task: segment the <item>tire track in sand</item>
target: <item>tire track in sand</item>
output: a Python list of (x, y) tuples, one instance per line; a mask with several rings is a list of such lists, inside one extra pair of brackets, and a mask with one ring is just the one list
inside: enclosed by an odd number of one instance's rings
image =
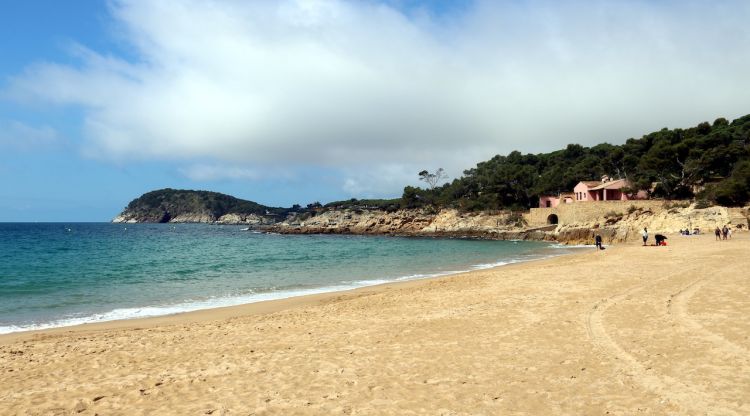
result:
[(690, 300), (707, 282), (707, 278), (705, 277), (694, 281), (679, 291), (671, 295), (667, 303), (667, 312), (678, 323), (686, 327), (697, 335), (710, 342), (718, 349), (731, 355), (735, 355), (742, 360), (746, 366), (750, 361), (750, 350), (740, 345), (734, 343), (720, 335), (711, 331), (692, 318), (687, 310), (687, 307)]
[[(668, 402), (677, 406), (682, 409), (682, 413), (689, 414), (705, 413), (705, 409), (716, 408), (717, 400), (704, 391), (696, 388), (667, 375), (659, 375), (645, 366), (618, 344), (607, 332), (604, 320), (604, 314), (609, 308), (626, 299), (631, 295), (684, 273), (684, 270), (644, 283), (638, 284), (621, 293), (609, 297), (595, 303), (588, 313), (586, 319), (586, 330), (592, 343), (605, 354), (611, 356), (620, 363), (621, 372), (647, 389), (652, 391)], [(723, 415), (738, 415), (740, 414), (724, 406), (721, 410)]]

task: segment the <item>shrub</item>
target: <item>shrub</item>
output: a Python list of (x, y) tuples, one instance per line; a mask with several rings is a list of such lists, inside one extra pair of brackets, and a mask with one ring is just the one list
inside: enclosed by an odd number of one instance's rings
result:
[(669, 210), (669, 212), (677, 212), (677, 209), (687, 208), (691, 205), (689, 201), (665, 201), (663, 206), (664, 208)]
[(504, 221), (504, 225), (520, 227), (526, 226), (527, 222), (520, 211), (511, 211), (506, 217)]
[(712, 205), (708, 200), (704, 199), (701, 199), (697, 200), (694, 207), (696, 208), (694, 209), (705, 209), (711, 207)]

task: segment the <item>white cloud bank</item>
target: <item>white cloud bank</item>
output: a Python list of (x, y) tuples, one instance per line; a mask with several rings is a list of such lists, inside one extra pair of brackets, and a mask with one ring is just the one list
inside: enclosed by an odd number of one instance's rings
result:
[[(307, 164), (350, 169), (364, 168), (344, 185), (363, 193), (364, 174), (375, 165), (377, 172), (444, 167), (458, 171), (501, 152), (550, 150), (574, 141), (591, 144), (604, 140), (618, 141), (665, 126), (684, 126), (719, 116), (733, 117), (750, 112), (750, 3), (744, 1), (476, 2), (457, 15), (405, 14), (387, 3), (325, 0), (234, 1), (172, 0), (156, 1), (118, 0), (111, 4), (112, 17), (130, 54), (125, 57), (79, 47), (80, 66), (46, 63), (36, 64), (11, 82), (8, 92), (18, 98), (81, 106), (85, 111), (84, 127), (88, 152), (110, 159), (213, 159), (246, 166)], [(255, 176), (254, 171), (214, 172), (192, 168), (189, 176)]]

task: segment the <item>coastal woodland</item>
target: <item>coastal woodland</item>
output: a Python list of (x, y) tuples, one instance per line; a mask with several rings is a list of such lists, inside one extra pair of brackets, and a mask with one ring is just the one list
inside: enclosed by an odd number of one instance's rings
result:
[(358, 205), (375, 206), (386, 209), (432, 206), (456, 208), (467, 211), (507, 209), (525, 209), (537, 206), (539, 195), (553, 195), (571, 191), (578, 182), (584, 180), (598, 180), (604, 175), (617, 179), (627, 179), (634, 186), (629, 191), (647, 190), (652, 198), (677, 199), (698, 199), (702, 203), (729, 206), (742, 206), (750, 202), (750, 114), (730, 122), (722, 117), (711, 123), (705, 122), (687, 129), (664, 129), (636, 138), (628, 139), (622, 146), (604, 143), (589, 147), (570, 143), (566, 148), (548, 153), (526, 154), (516, 151), (506, 155), (497, 155), (465, 171), (463, 176), (438, 186), (428, 181), (430, 175), (442, 175), (441, 171), (418, 173), (428, 185), (423, 188), (407, 186), (401, 198), (392, 200), (355, 200), (334, 202), (327, 205), (336, 207)]
[(721, 117), (711, 124), (705, 122), (688, 129), (663, 129), (637, 139), (631, 138), (621, 145), (605, 143), (590, 147), (572, 144), (561, 150), (539, 154), (525, 154), (515, 151), (507, 155), (498, 155), (464, 172), (463, 176), (434, 189), (406, 187), (400, 202), (406, 206), (417, 206), (427, 203), (472, 210), (511, 208), (527, 208), (536, 206), (539, 195), (553, 195), (571, 191), (580, 180), (599, 180), (604, 174), (616, 179), (628, 179), (633, 185), (632, 193), (642, 189), (649, 191), (652, 197), (671, 199), (701, 199), (725, 206), (741, 206), (750, 201), (750, 114), (730, 122)]
[(324, 205), (318, 202), (286, 208), (269, 207), (215, 192), (166, 189), (149, 192), (131, 202), (125, 210), (146, 222), (168, 222), (171, 217), (193, 212), (205, 212), (216, 218), (229, 213), (266, 216), (280, 218), (292, 213), (316, 212), (327, 209), (377, 209), (391, 212), (407, 208), (421, 208), (428, 209), (455, 208), (461, 211), (522, 210), (537, 206), (539, 195), (553, 195), (570, 191), (581, 180), (598, 180), (604, 175), (617, 179), (627, 179), (633, 186), (625, 192), (648, 191), (652, 198), (695, 200), (704, 205), (743, 206), (750, 202), (750, 114), (730, 122), (724, 118), (717, 119), (712, 123), (704, 122), (692, 128), (663, 129), (637, 138), (632, 138), (620, 145), (603, 143), (590, 147), (574, 144), (550, 153), (526, 154), (514, 151), (506, 155), (497, 155), (463, 172), (461, 177), (446, 182), (443, 169), (424, 170), (416, 175), (425, 183), (424, 187), (405, 186), (401, 198), (335, 201)]

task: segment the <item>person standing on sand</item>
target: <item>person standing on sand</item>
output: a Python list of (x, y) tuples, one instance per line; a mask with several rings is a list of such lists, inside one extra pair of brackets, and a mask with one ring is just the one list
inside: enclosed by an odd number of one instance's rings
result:
[(602, 245), (602, 239), (601, 235), (597, 234), (595, 237), (595, 245), (597, 249), (602, 250), (604, 249)]
[(648, 231), (646, 227), (645, 226), (642, 233), (643, 245), (644, 246), (648, 245), (647, 244), (648, 236)]
[(729, 227), (727, 233), (727, 237), (730, 241), (732, 237), (732, 229), (730, 228)]
[(715, 229), (715, 237), (716, 241), (720, 241), (721, 239), (721, 233), (722, 233), (721, 229), (717, 226)]
[(722, 232), (723, 240), (727, 240), (728, 229), (726, 225), (722, 228)]

